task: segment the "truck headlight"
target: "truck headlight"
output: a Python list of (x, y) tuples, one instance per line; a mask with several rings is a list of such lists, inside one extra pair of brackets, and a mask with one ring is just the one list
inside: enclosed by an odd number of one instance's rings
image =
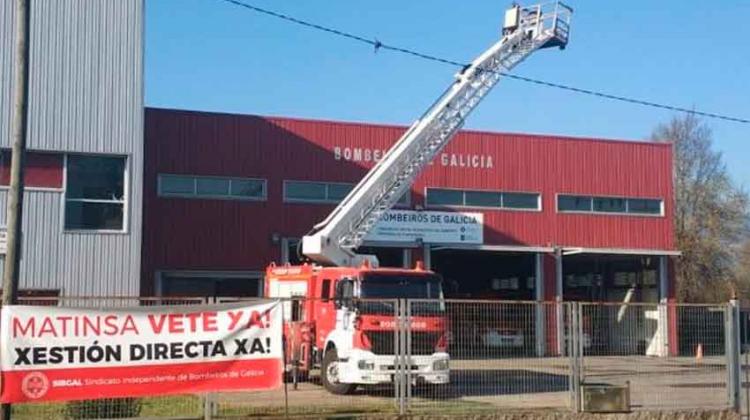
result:
[(364, 360), (360, 360), (359, 362), (358, 360), (358, 368), (362, 370), (374, 370), (375, 364), (372, 362)]
[(448, 370), (449, 368), (449, 360), (447, 359), (441, 359), (443, 360), (438, 360), (433, 363), (433, 370), (436, 371)]

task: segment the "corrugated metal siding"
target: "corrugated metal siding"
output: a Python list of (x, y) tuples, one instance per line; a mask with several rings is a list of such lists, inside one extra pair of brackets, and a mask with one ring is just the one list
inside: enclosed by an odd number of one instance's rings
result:
[[(333, 206), (310, 204), (285, 204), (282, 200), (284, 179), (356, 182), (373, 164), (334, 159), (334, 147), (364, 147), (372, 149), (386, 149), (405, 131), (403, 127), (148, 109), (146, 113), (146, 145), (143, 274), (145, 292), (150, 289), (154, 271), (171, 269), (258, 270), (269, 262), (280, 258), (279, 246), (270, 243), (273, 232), (288, 237), (300, 237), (330, 211)], [(493, 157), (492, 168), (443, 167), (440, 157), (422, 174), (413, 187), (412, 203), (422, 203), (426, 186), (540, 192), (543, 198), (542, 212), (474, 210), (485, 213), (485, 240), (487, 244), (555, 245), (583, 247), (673, 249), (671, 145), (463, 131), (445, 150), (445, 154), (488, 155)], [(156, 178), (159, 173), (260, 177), (268, 179), (268, 200), (264, 202), (245, 202), (160, 198), (156, 195)], [(557, 214), (555, 200), (558, 193), (596, 194), (664, 198), (666, 207), (666, 217), (648, 217)]]
[[(61, 193), (29, 192), (25, 204), (24, 260), (22, 266), (21, 287), (52, 285), (63, 288), (65, 294), (96, 294), (137, 293), (139, 277), (143, 170), (143, 0), (35, 0), (32, 5), (28, 149), (73, 152), (118, 154), (128, 156), (130, 190), (128, 235), (63, 233), (61, 226)], [(7, 148), (10, 143), (11, 76), (13, 53), (12, 38), (14, 25), (13, 2), (5, 1), (0, 7), (0, 62), (3, 72), (0, 90), (0, 145)]]

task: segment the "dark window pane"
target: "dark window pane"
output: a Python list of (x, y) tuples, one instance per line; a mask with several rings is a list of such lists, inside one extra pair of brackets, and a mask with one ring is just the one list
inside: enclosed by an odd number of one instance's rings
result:
[(398, 205), (409, 205), (410, 203), (410, 191), (407, 191), (404, 195), (403, 194), (397, 202)]
[(327, 279), (326, 279), (322, 281), (321, 293), (321, 297), (323, 302), (328, 302), (330, 297), (330, 292), (331, 280)]
[(625, 200), (620, 198), (616, 198), (596, 197), (593, 203), (595, 212), (625, 212)]
[(463, 205), (463, 192), (458, 190), (427, 189), (427, 194), (426, 201), (427, 205)]
[(465, 206), (490, 207), (501, 207), (501, 197), (500, 193), (495, 192), (477, 191), (465, 191)]
[(237, 179), (231, 181), (231, 195), (239, 197), (244, 197), (263, 198), (265, 195), (264, 186), (264, 182), (260, 180), (235, 180)]
[(561, 195), (558, 198), (558, 211), (592, 211), (592, 197), (577, 196)]
[(108, 203), (72, 201), (67, 201), (65, 212), (65, 229), (72, 229), (113, 230), (123, 230), (123, 204), (119, 203)]
[(229, 183), (230, 183), (228, 179), (208, 178), (197, 178), (197, 195), (218, 196), (225, 196), (229, 194)]
[(285, 185), (285, 198), (291, 200), (301, 200), (322, 201), (326, 201), (326, 184), (322, 183), (306, 182), (287, 182)]
[(628, 213), (645, 214), (661, 214), (661, 200), (653, 199), (628, 199)]
[(259, 296), (259, 287), (258, 280), (254, 278), (216, 278), (216, 297), (254, 297)]
[(503, 193), (503, 208), (524, 209), (539, 209), (539, 195), (530, 193)]
[(195, 193), (194, 178), (182, 176), (162, 175), (160, 178), (160, 193), (168, 195), (170, 194), (187, 195), (191, 195)]
[(334, 201), (338, 201), (343, 200), (348, 193), (353, 189), (354, 185), (352, 184), (343, 184), (333, 183), (328, 185), (328, 199)]
[(124, 200), (124, 178), (125, 158), (119, 157), (84, 156), (69, 155), (67, 165), (66, 198), (79, 198), (113, 200)]

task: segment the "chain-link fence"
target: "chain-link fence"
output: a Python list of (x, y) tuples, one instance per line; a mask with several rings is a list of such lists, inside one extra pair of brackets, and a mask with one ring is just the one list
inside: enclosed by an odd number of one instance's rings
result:
[[(630, 407), (634, 410), (725, 408), (748, 404), (750, 400), (734, 401), (733, 372), (745, 375), (738, 357), (736, 370), (732, 365), (733, 337), (739, 337), (733, 305), (700, 305), (463, 300), (417, 300), (369, 299), (343, 303), (299, 298), (283, 300), (285, 378), (281, 389), (258, 392), (236, 392), (13, 405), (14, 418), (208, 418), (390, 414), (479, 414), (511, 409), (582, 410), (582, 390), (590, 385), (625, 386), (630, 392)], [(115, 307), (214, 303), (214, 300), (195, 298), (56, 298), (32, 298), (18, 303), (80, 307)], [(218, 303), (241, 299), (217, 299)]]

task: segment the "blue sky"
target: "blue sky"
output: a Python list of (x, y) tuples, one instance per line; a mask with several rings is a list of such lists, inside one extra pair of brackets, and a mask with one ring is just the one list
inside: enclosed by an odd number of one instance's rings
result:
[[(217, 0), (146, 0), (146, 103), (151, 106), (269, 115), (405, 124), (412, 123), (452, 80), (454, 68), (386, 51), (375, 53), (367, 46), (284, 22)], [(750, 1), (630, 0), (625, 2), (569, 1), (575, 9), (570, 44), (566, 50), (549, 49), (537, 53), (513, 70), (516, 74), (587, 88), (750, 119), (750, 47), (747, 43), (746, 17), (750, 15)], [(411, 0), (348, 1), (344, 0), (246, 0), (252, 4), (397, 45), (460, 61), (469, 61), (497, 39), (503, 10), (510, 2), (491, 0)], [(648, 137), (655, 125), (673, 117), (671, 112), (608, 101), (505, 79), (469, 118), (465, 127), (495, 131), (539, 133), (640, 140)], [(750, 125), (707, 119), (714, 132), (716, 148), (723, 152), (732, 176), (750, 190)]]

